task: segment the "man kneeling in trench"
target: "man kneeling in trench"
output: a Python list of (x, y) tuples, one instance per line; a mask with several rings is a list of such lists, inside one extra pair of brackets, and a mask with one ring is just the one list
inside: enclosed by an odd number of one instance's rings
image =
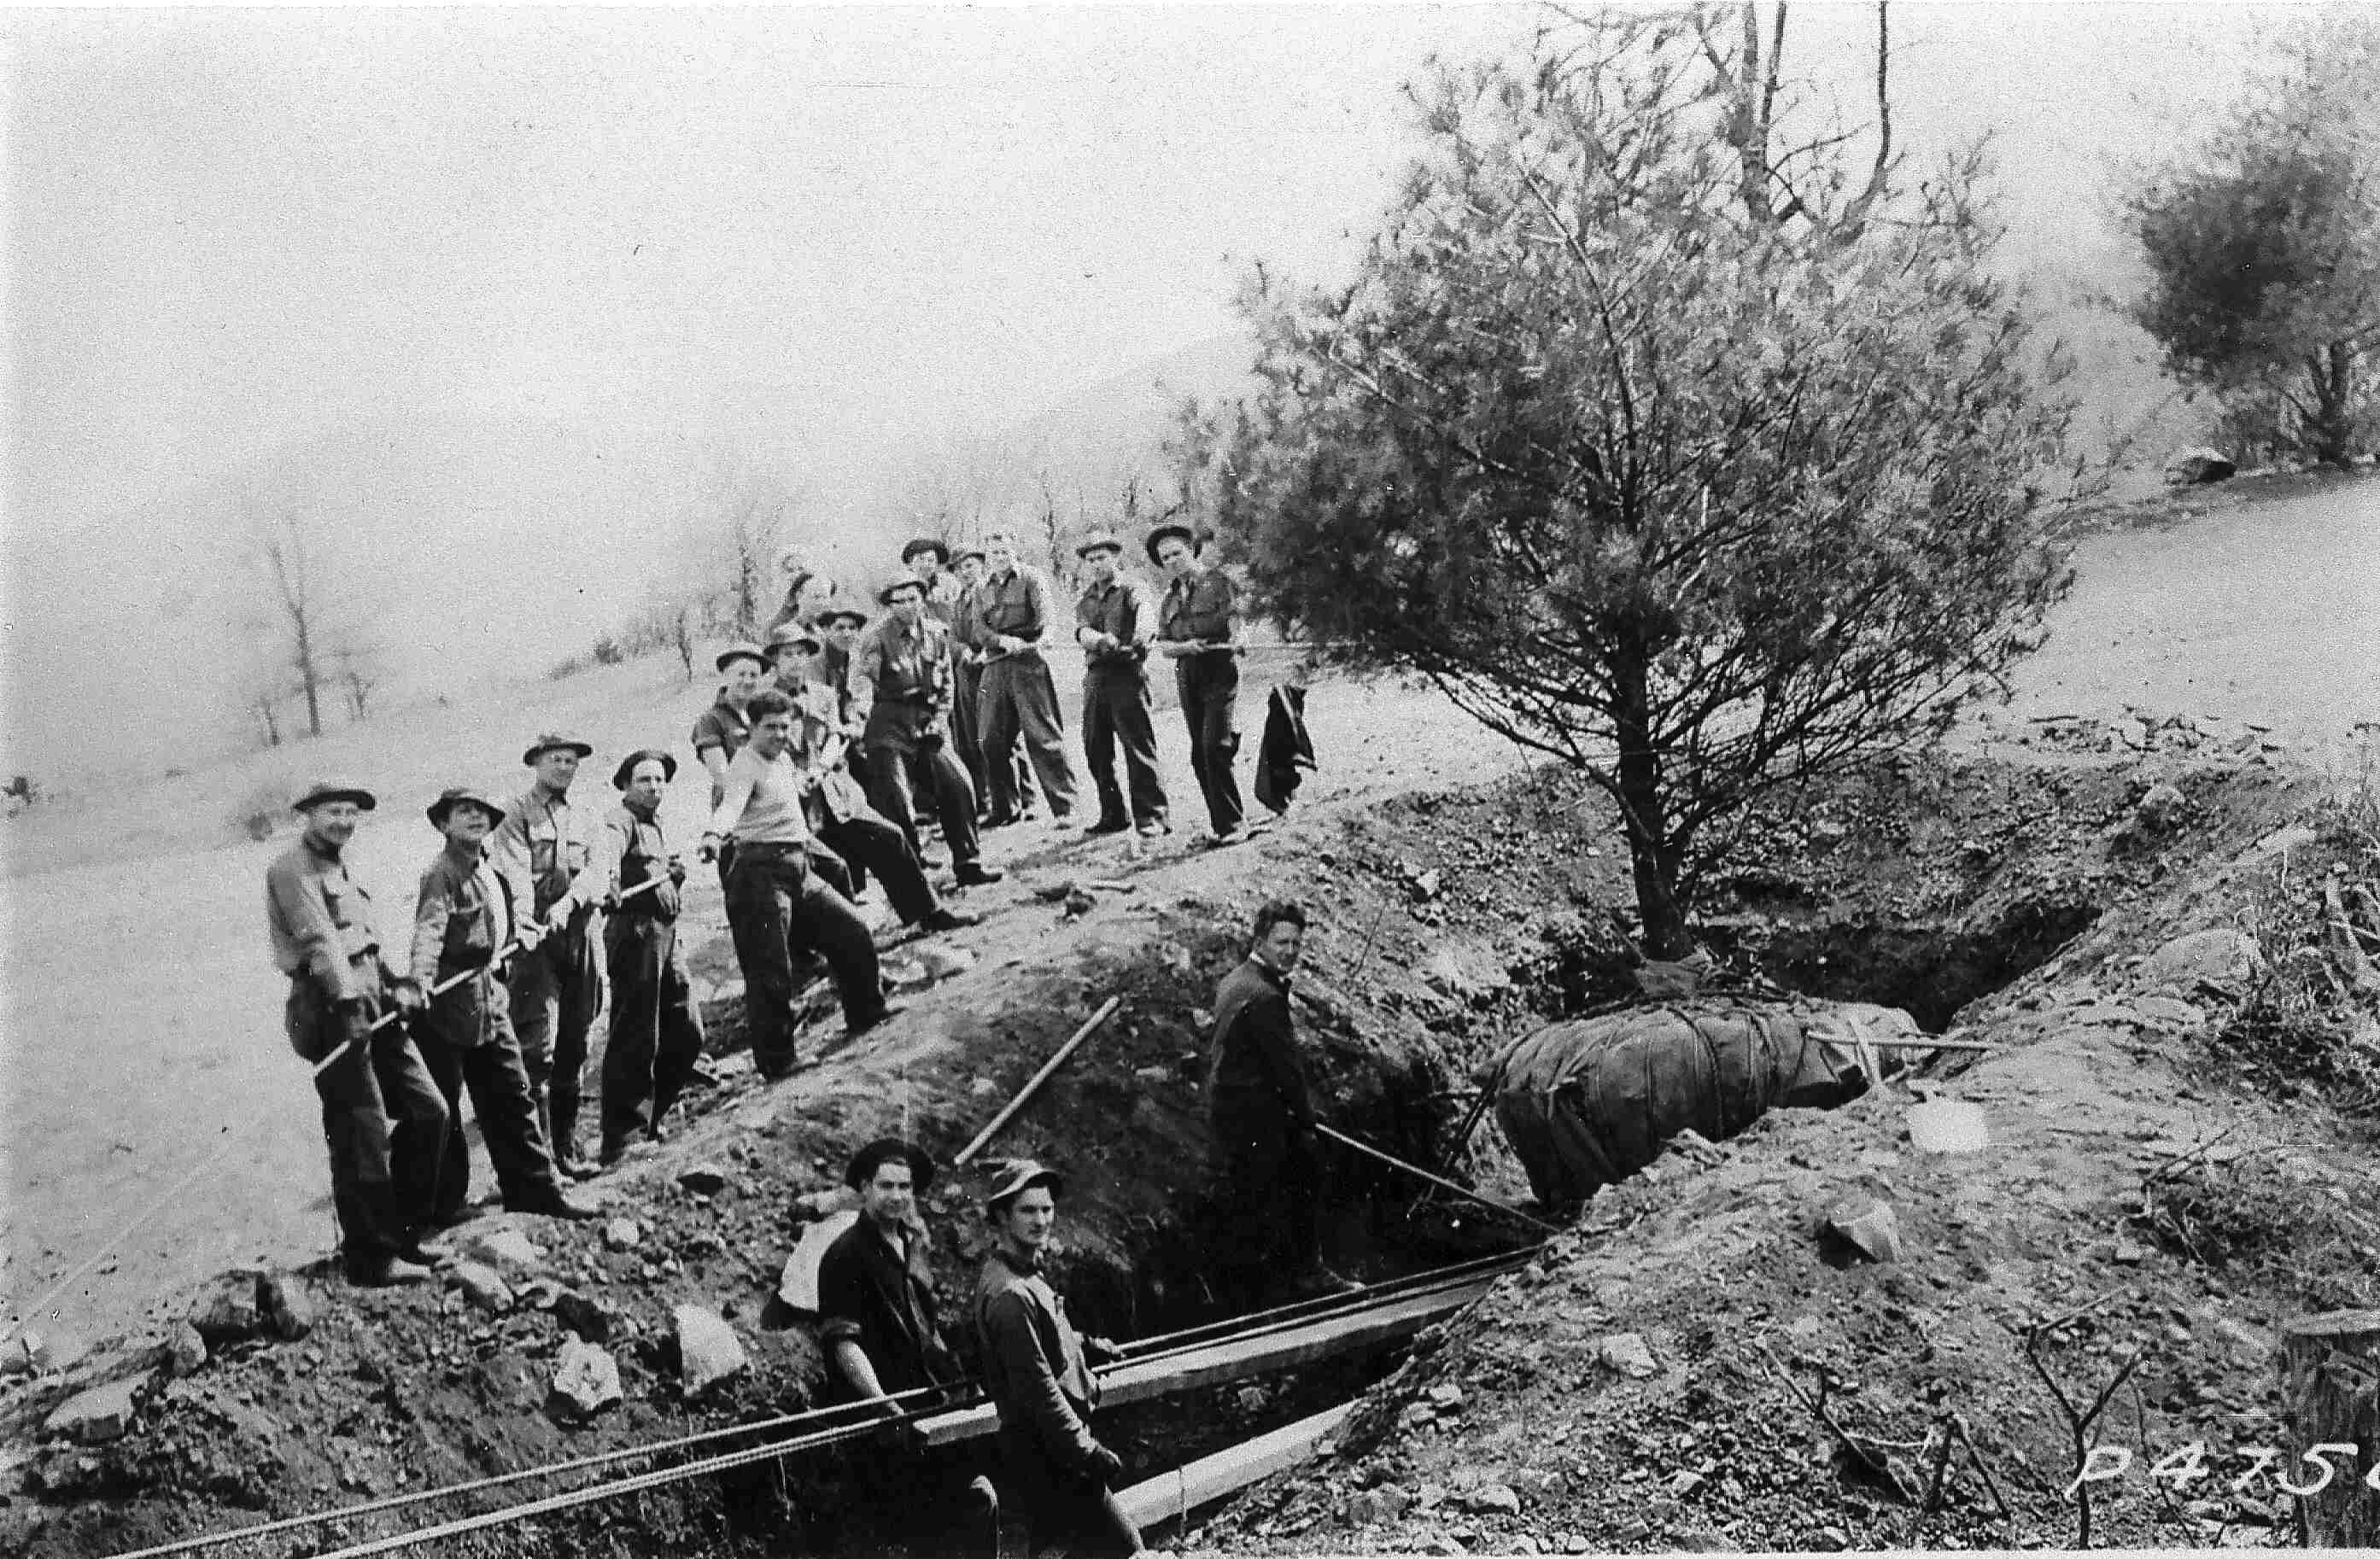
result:
[[(926, 1228), (917, 1213), (917, 1197), (931, 1185), (936, 1166), (926, 1152), (889, 1136), (870, 1142), (850, 1160), (844, 1181), (860, 1195), (859, 1217), (824, 1252), (818, 1274), (821, 1343), (849, 1401), (911, 1396), (886, 1405), (900, 1421), (937, 1404), (941, 1388), (963, 1385), (965, 1373), (938, 1329)], [(864, 1499), (892, 1514), (891, 1529), (908, 1535), (917, 1553), (992, 1558), (998, 1548), (999, 1501), (990, 1478), (978, 1475), (961, 1484), (958, 1462), (924, 1445), (905, 1421), (898, 1422), (894, 1446), (871, 1446), (861, 1453), (857, 1473)]]

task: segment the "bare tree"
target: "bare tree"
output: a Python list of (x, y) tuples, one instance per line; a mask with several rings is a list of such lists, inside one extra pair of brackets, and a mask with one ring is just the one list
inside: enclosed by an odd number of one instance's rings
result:
[[(259, 696), (273, 703), (282, 695), (284, 671), (295, 678), (294, 693), (304, 699), (308, 735), (322, 734), (325, 699), (344, 695), (359, 719), (380, 678), (365, 643), (366, 613), (341, 569), (325, 516), (299, 494), (269, 491), (251, 499), (249, 551), (265, 586), (266, 599), (259, 626), (275, 634), (274, 649), (259, 670), (272, 692)], [(268, 743), (278, 743), (278, 722), (268, 722)]]
[(333, 652), (336, 679), (346, 697), (352, 719), (359, 722), (368, 717), (370, 697), (382, 686), (382, 677), (379, 656), (374, 650), (361, 644), (341, 644)]

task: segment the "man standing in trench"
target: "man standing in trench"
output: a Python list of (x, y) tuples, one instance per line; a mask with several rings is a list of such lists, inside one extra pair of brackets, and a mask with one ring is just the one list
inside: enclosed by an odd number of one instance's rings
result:
[(375, 798), (362, 787), (318, 780), (292, 804), (306, 819), (301, 838), (271, 864), (266, 874), (268, 928), (275, 966), (290, 982), (285, 1010), (285, 1032), (299, 1058), (316, 1066), (345, 1045), (337, 1059), (314, 1075), (330, 1160), (333, 1207), (341, 1233), (341, 1263), (350, 1282), (368, 1287), (425, 1281), (434, 1276), (415, 1242), (435, 1202), (440, 1166), (450, 1118), (444, 1101), (401, 1023), (372, 1028), (384, 1010), (419, 1009), (422, 997), (417, 983), (389, 975), (381, 961), (367, 893), (349, 873), (342, 853)]
[[(936, 1166), (920, 1148), (889, 1136), (868, 1143), (849, 1162), (844, 1179), (860, 1196), (859, 1217), (826, 1250), (819, 1269), (820, 1338), (848, 1400), (863, 1401), (965, 1386), (965, 1372), (939, 1330), (926, 1227), (917, 1212), (917, 1200), (933, 1182)], [(978, 1475), (962, 1484), (949, 1460), (905, 1437), (900, 1449), (888, 1455), (880, 1448), (863, 1453), (862, 1472), (872, 1503), (908, 1509), (906, 1526), (937, 1541), (927, 1551), (992, 1557), (997, 1546), (999, 1502), (990, 1480)], [(913, 1395), (905, 1402), (886, 1404), (887, 1412), (913, 1418), (938, 1402)]]
[(1281, 1277), (1301, 1296), (1344, 1293), (1359, 1287), (1324, 1264), (1321, 1249), (1323, 1168), (1308, 1084), (1293, 1026), (1288, 990), (1307, 923), (1304, 911), (1293, 902), (1269, 901), (1257, 912), (1251, 953), (1220, 984), (1217, 991), (1208, 1095), (1210, 1128), (1232, 1227), (1248, 1236), (1238, 1275), (1243, 1286), (1258, 1289)]
[(555, 1167), (575, 1179), (597, 1172), (577, 1154), (576, 1131), (590, 1032), (604, 1000), (597, 908), (605, 874), (588, 870), (593, 859), (593, 821), (568, 799), (580, 762), (594, 751), (587, 743), (550, 734), (539, 737), (522, 755), (536, 775), (530, 787), (513, 802), (502, 825), (488, 838), (488, 857), (513, 888), (515, 906), (527, 904), (543, 939), (516, 958), (511, 985), (511, 1015)]
[(1004, 1488), (1028, 1521), (1035, 1550), (1062, 1541), (1073, 1552), (1100, 1556), (1144, 1553), (1139, 1531), (1111, 1492), (1123, 1470), (1122, 1459), (1094, 1436), (1088, 1424), (1099, 1394), (1091, 1365), (1121, 1357), (1111, 1343), (1077, 1335), (1041, 1267), (1056, 1216), (1057, 1175), (1031, 1160), (1013, 1162), (987, 1197), (987, 1213), (995, 1229), (995, 1248), (984, 1263), (975, 1310), (980, 1361), (988, 1393), (997, 1408)]

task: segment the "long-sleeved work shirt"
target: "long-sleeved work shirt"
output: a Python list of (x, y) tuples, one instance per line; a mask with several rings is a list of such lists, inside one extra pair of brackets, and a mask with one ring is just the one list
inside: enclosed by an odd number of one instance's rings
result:
[(1315, 1120), (1305, 1067), (1296, 1043), (1289, 998), (1288, 977), (1251, 956), (1223, 979), (1217, 991), (1208, 1095), (1210, 1110), (1222, 1117), (1251, 1110), (1281, 1113), (1310, 1130)]
[(466, 970), (480, 973), (431, 1000), (427, 1020), (439, 1037), (456, 1047), (471, 1047), (493, 1041), (503, 1015), (503, 1005), (494, 999), (492, 963), (496, 952), (515, 934), (510, 900), (498, 876), (483, 858), (459, 859), (451, 849), (441, 851), (422, 875), (418, 894), (410, 969), (426, 994), (432, 985)]
[(948, 632), (931, 618), (922, 617), (914, 627), (890, 615), (862, 640), (855, 654), (856, 675), (872, 693), (863, 740), (868, 744), (910, 751), (919, 737), (932, 731), (949, 707), (952, 696), (953, 652)]
[(591, 907), (605, 889), (604, 875), (598, 869), (592, 819), (565, 795), (552, 795), (534, 784), (510, 803), (504, 821), (487, 836), (486, 849), (489, 861), (512, 884), (516, 905), (529, 904), (534, 916), (551, 921), (565, 921)]
[(805, 776), (787, 751), (771, 759), (761, 757), (756, 747), (746, 745), (729, 764), (721, 800), (710, 817), (709, 832), (722, 837), (732, 833), (741, 844), (804, 844), (811, 835), (804, 812)]
[(992, 635), (1006, 635), (1024, 641), (1030, 648), (1038, 648), (1050, 621), (1048, 584), (1037, 571), (1019, 565), (1003, 574), (988, 575), (977, 587), (974, 616), (978, 632), (977, 642), (991, 660), (1004, 658), (991, 644)]
[(958, 1381), (961, 1372), (939, 1330), (933, 1296), (927, 1232), (920, 1225), (907, 1227), (899, 1250), (864, 1215), (832, 1243), (820, 1263), (818, 1289), (821, 1343), (830, 1350), (845, 1340), (856, 1343), (867, 1356), (884, 1392), (889, 1395)]
[(1157, 626), (1157, 613), (1148, 586), (1135, 576), (1120, 573), (1104, 585), (1087, 585), (1077, 600), (1077, 625), (1106, 634), (1114, 642), (1086, 647), (1087, 662), (1093, 669), (1131, 669), (1144, 664)]
[(351, 876), (337, 852), (310, 838), (302, 838), (271, 864), (266, 874), (268, 926), (275, 966), (291, 979), (310, 978), (325, 999), (336, 1003), (377, 994), (377, 982), (368, 983), (354, 961), (379, 949), (379, 940), (371, 925), (370, 895)]
[(980, 1363), (987, 1389), (996, 1407), (1002, 1436), (1026, 1441), (1061, 1466), (1082, 1468), (1091, 1461), (1099, 1445), (1087, 1422), (1098, 1404), (1099, 1385), (1087, 1364), (1081, 1340), (1065, 1315), (1062, 1303), (1036, 1264), (997, 1251), (985, 1259), (976, 1303)]
[[(670, 856), (657, 816), (642, 816), (625, 802), (604, 813), (601, 838), (603, 882), (611, 894), (623, 896), (648, 881), (670, 876)], [(621, 917), (674, 921), (681, 906), (675, 884), (665, 881), (658, 887), (621, 900), (614, 913)]]
[(1220, 647), (1232, 641), (1237, 613), (1235, 586), (1220, 569), (1207, 568), (1185, 577), (1176, 577), (1170, 585), (1160, 609), (1160, 636), (1166, 640), (1193, 642)]

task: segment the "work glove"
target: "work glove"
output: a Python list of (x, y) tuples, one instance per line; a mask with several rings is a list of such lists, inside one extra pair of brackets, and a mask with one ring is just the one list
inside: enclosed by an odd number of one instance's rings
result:
[(1124, 1349), (1105, 1337), (1086, 1336), (1081, 1339), (1086, 1358), (1094, 1367), (1118, 1362), (1125, 1357)]
[(399, 1012), (408, 1015), (422, 1010), (428, 1004), (428, 997), (422, 986), (415, 980), (408, 978), (393, 981), (390, 989), (391, 997)]
[(672, 856), (669, 865), (669, 874), (672, 885), (675, 887), (681, 887), (686, 878), (687, 869), (682, 859), (676, 856)]
[(351, 1045), (358, 1051), (368, 1050), (371, 1041), (373, 1017), (367, 1003), (359, 998), (341, 1002), (337, 1009), (339, 1026), (338, 1042)]
[(721, 841), (714, 836), (706, 835), (698, 843), (697, 849), (697, 859), (703, 864), (711, 864), (717, 860)]
[(1095, 1443), (1087, 1465), (1087, 1470), (1103, 1485), (1111, 1487), (1121, 1477), (1123, 1469), (1123, 1462), (1116, 1454), (1103, 1444)]

